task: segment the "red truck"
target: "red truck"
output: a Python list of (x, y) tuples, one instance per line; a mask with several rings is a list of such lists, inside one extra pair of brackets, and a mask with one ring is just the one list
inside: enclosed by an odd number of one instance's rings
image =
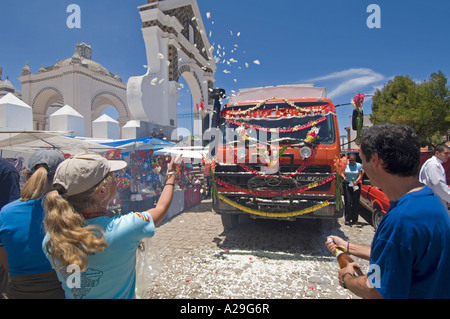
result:
[(339, 132), (335, 108), (331, 100), (326, 98), (325, 89), (307, 85), (268, 87), (242, 90), (237, 94), (229, 98), (229, 102), (221, 111), (216, 113), (218, 125), (222, 136), (217, 146), (217, 163), (214, 176), (218, 191), (217, 201), (213, 201), (213, 209), (221, 215), (224, 228), (231, 228), (237, 225), (239, 215), (247, 214), (253, 217), (279, 219), (309, 218), (334, 220), (342, 216), (342, 210), (336, 210), (335, 180), (333, 160), (340, 155)]

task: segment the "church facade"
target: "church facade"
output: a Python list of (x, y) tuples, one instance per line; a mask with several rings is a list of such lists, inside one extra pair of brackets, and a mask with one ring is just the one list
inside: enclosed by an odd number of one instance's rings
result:
[(85, 136), (92, 137), (92, 122), (99, 117), (104, 109), (113, 105), (119, 114), (119, 122), (122, 126), (131, 119), (126, 101), (126, 84), (116, 75), (110, 72), (99, 63), (92, 60), (92, 47), (84, 42), (77, 44), (73, 55), (48, 67), (42, 66), (36, 75), (31, 73), (28, 63), (23, 68), (20, 80), (22, 87), (22, 100), (33, 108), (33, 121), (35, 130), (45, 130), (47, 126), (48, 108), (69, 105), (83, 116), (85, 120)]
[[(213, 107), (208, 95), (213, 86), (216, 67), (210, 45), (196, 0), (147, 0), (147, 4), (138, 7), (142, 23), (141, 29), (146, 49), (147, 65), (147, 73), (141, 76), (131, 76), (125, 84), (118, 75), (111, 72), (98, 62), (92, 60), (92, 46), (83, 42), (77, 44), (72, 55), (50, 66), (41, 66), (37, 73), (32, 73), (28, 61), (23, 68), (19, 80), (21, 84), (21, 91), (16, 90), (7, 79), (1, 82), (1, 67), (0, 70), (0, 93), (13, 93), (33, 109), (33, 130), (49, 130), (49, 120), (51, 113), (69, 106), (84, 119), (84, 137), (93, 137), (92, 124), (100, 117), (105, 109), (112, 106), (116, 109), (122, 138), (137, 138), (150, 136), (153, 128), (162, 128), (166, 136), (171, 139), (177, 127), (177, 102), (180, 77), (184, 78), (189, 86), (194, 105), (204, 103), (210, 112)], [(202, 114), (194, 112), (194, 135), (200, 136), (204, 130)]]

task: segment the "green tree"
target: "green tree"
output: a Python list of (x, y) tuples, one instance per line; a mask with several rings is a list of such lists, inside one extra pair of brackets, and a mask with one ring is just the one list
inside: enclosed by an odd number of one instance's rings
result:
[(445, 136), (450, 128), (450, 91), (447, 85), (447, 78), (440, 70), (439, 72), (431, 74), (430, 79), (421, 83), (416, 83), (408, 76), (398, 76), (386, 84), (382, 89), (375, 92), (373, 99), (371, 121), (375, 124), (383, 122), (391, 122), (409, 125), (416, 131), (419, 136), (423, 146), (436, 144), (442, 141), (442, 137)]

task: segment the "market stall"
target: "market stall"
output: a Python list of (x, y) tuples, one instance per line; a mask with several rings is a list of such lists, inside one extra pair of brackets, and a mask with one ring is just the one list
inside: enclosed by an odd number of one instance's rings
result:
[(185, 208), (189, 208), (199, 203), (200, 203), (202, 196), (200, 191), (201, 187), (199, 186), (195, 186), (190, 188), (185, 189), (184, 196), (185, 204)]
[[(107, 143), (111, 146), (121, 147), (120, 150), (105, 151), (104, 156), (109, 159), (119, 159), (127, 161), (128, 165), (125, 170), (117, 174), (118, 196), (115, 201), (113, 207), (114, 213), (123, 214), (132, 211), (143, 211), (155, 207), (164, 186), (166, 178), (167, 165), (175, 153), (169, 152), (170, 148), (166, 141), (159, 142), (157, 138), (148, 138), (137, 141), (130, 140), (123, 142)], [(201, 201), (201, 196), (199, 183), (192, 174), (193, 166), (190, 160), (184, 159), (178, 167), (176, 174), (177, 175), (172, 204), (165, 219), (169, 219), (187, 208), (189, 208)], [(164, 152), (160, 152), (160, 146), (164, 146)]]
[[(126, 161), (128, 165), (124, 170), (115, 173), (117, 184), (118, 194), (110, 208), (114, 214), (122, 214), (143, 211), (155, 207), (164, 186), (166, 178), (167, 165), (175, 154), (168, 152), (171, 148), (175, 148), (176, 144), (167, 141), (152, 137), (129, 140), (102, 141), (80, 137), (72, 137), (64, 136), (62, 132), (0, 130), (0, 152), (8, 152), (8, 156), (18, 168), (23, 166), (27, 157), (37, 149), (56, 149), (61, 151), (65, 157), (87, 152), (99, 153), (109, 159), (118, 159)], [(178, 166), (176, 182), (172, 204), (167, 214), (167, 219), (200, 202), (201, 198), (199, 188), (192, 173), (193, 166), (190, 158), (185, 157), (183, 162)], [(163, 148), (164, 152), (156, 153)]]

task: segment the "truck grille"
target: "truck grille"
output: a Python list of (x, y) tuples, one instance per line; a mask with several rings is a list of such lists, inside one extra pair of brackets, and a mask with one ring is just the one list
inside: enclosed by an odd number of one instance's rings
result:
[[(238, 187), (255, 191), (279, 191), (290, 190), (302, 187), (321, 180), (331, 175), (331, 168), (326, 165), (310, 165), (300, 173), (289, 178), (277, 178), (271, 177), (272, 175), (259, 176), (247, 171), (239, 165), (226, 165), (222, 164), (216, 166), (215, 173), (215, 177), (227, 183)], [(280, 169), (278, 175), (287, 175), (290, 173), (294, 173), (298, 168), (298, 166), (288, 165), (280, 165)], [(331, 182), (330, 182), (314, 188), (312, 191), (328, 191), (331, 186)], [(262, 172), (262, 165), (254, 164), (247, 164), (248, 167), (255, 171)]]

